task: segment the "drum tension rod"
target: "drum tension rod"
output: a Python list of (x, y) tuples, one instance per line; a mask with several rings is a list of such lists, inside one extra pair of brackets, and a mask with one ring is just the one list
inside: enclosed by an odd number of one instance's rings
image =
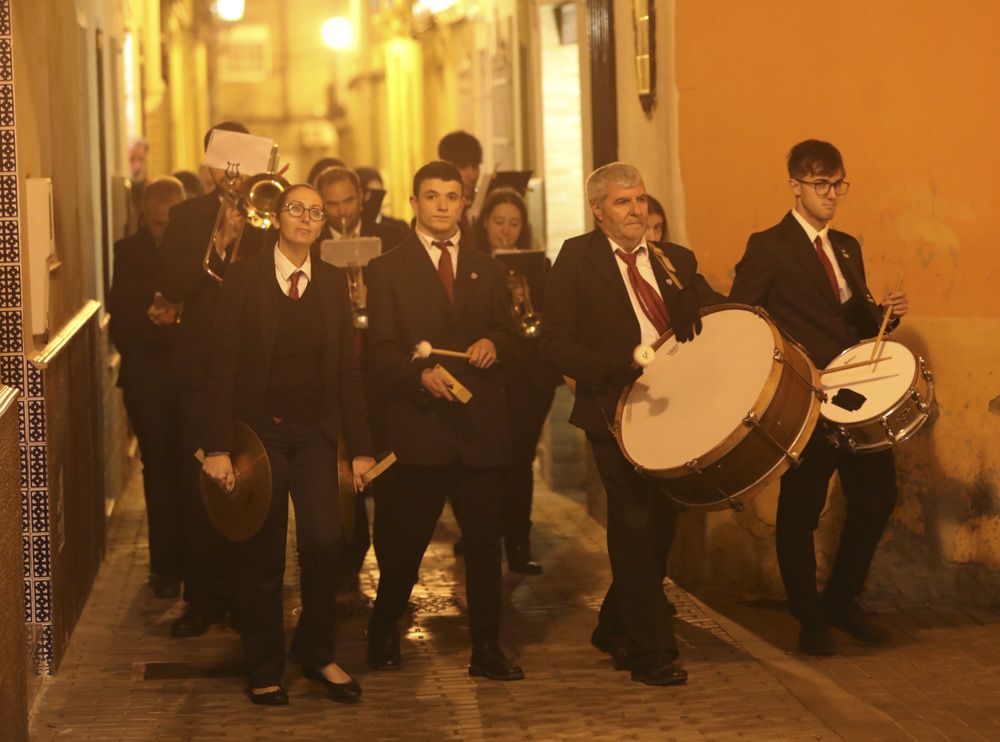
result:
[(743, 424), (750, 427), (761, 435), (789, 460), (791, 466), (795, 467), (799, 466), (801, 462), (799, 456), (784, 447), (769, 433), (760, 425), (755, 411), (751, 410), (743, 420)]
[(778, 348), (774, 348), (773, 355), (774, 360), (785, 365), (789, 369), (790, 369), (797, 378), (802, 381), (807, 388), (811, 389), (820, 401), (825, 402), (827, 399), (827, 395), (821, 388), (814, 385), (811, 380), (807, 378), (791, 363), (787, 361), (785, 357)]
[(741, 502), (735, 499), (720, 487), (706, 474), (699, 468), (697, 459), (685, 462), (684, 467), (696, 474), (728, 502), (729, 506), (736, 512), (743, 512), (746, 506)]

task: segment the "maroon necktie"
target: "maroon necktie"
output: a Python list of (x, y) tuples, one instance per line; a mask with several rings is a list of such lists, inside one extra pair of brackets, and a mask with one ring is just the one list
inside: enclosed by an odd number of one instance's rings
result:
[(669, 327), (669, 317), (663, 301), (659, 293), (640, 275), (636, 263), (639, 250), (629, 253), (617, 248), (616, 253), (627, 265), (627, 271), (630, 282), (644, 313), (653, 325), (659, 335), (663, 335)]
[(823, 247), (822, 238), (817, 235), (814, 242), (818, 256), (825, 270), (831, 286), (835, 300), (840, 304), (840, 290), (832, 264)]
[(452, 245), (452, 241), (433, 241), (431, 244), (441, 250), (441, 256), (438, 265), (438, 273), (441, 281), (450, 301), (454, 302), (454, 276), (452, 260), (450, 252), (447, 248)]
[(298, 285), (300, 277), (304, 275), (304, 271), (295, 271), (290, 277), (290, 286), (288, 295), (291, 300), (298, 300), (300, 297), (299, 289)]

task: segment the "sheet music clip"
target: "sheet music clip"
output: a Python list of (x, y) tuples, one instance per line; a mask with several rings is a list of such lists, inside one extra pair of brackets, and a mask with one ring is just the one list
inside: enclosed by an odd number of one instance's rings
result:
[(337, 239), (325, 239), (320, 244), (320, 257), (325, 262), (344, 269), (363, 267), (367, 265), (369, 261), (380, 254), (382, 249), (381, 240), (377, 237), (361, 237), (357, 238)]

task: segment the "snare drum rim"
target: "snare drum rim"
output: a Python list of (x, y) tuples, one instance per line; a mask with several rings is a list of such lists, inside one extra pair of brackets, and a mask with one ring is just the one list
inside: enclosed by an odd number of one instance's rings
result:
[[(824, 415), (821, 404), (820, 415), (825, 422), (835, 427), (841, 426), (847, 429), (868, 425), (879, 420), (883, 417), (898, 410), (916, 387), (922, 370), (921, 357), (904, 344), (894, 340), (888, 334), (884, 337), (883, 342), (891, 342), (904, 348), (914, 359), (914, 372), (905, 392), (895, 399), (892, 404), (880, 412), (864, 419), (859, 419), (849, 423), (843, 423), (832, 420)], [(824, 370), (830, 369), (837, 360), (850, 353), (856, 352), (864, 346), (873, 344), (877, 338), (870, 338), (849, 347), (844, 350), (828, 363)]]
[[(667, 479), (679, 478), (691, 474), (691, 470), (685, 465), (663, 469), (652, 469), (644, 467), (630, 456), (623, 442), (622, 421), (626, 404), (634, 382), (623, 389), (616, 406), (614, 422), (614, 437), (624, 457), (636, 469), (656, 478)], [(768, 325), (771, 331), (775, 350), (785, 355), (787, 342), (776, 323), (763, 308), (737, 303), (723, 303), (700, 308), (700, 317), (722, 311), (737, 310), (750, 312), (762, 318)], [(747, 425), (740, 425), (724, 439), (697, 460), (700, 469), (707, 468), (722, 458), (747, 436), (753, 429)], [(759, 420), (769, 406), (776, 393), (784, 371), (784, 364), (772, 358), (772, 367), (752, 410)], [(653, 343), (654, 352), (675, 335), (671, 328)]]

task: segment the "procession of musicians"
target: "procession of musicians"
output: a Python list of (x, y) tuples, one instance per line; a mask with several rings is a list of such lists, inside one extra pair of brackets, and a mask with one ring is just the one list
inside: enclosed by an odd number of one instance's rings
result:
[[(358, 703), (363, 690), (350, 671), (362, 658), (340, 656), (334, 642), (338, 594), (357, 594), (365, 555), (373, 546), (379, 578), (367, 628), (367, 665), (375, 671), (407, 673), (399, 633), (423, 557), (447, 503), (461, 530), (455, 558), (464, 559), (470, 646), (468, 674), (494, 681), (519, 681), (532, 669), (530, 652), (521, 667), (502, 644), (502, 568), (530, 577), (544, 572), (531, 549), (533, 462), (557, 386), (566, 382), (575, 394), (569, 422), (584, 432), (607, 497), (607, 549), (612, 576), (590, 639), (637, 683), (667, 687), (687, 682), (674, 633), (674, 607), (663, 590), (678, 514), (686, 508), (734, 509), (769, 483), (780, 481), (774, 546), (790, 610), (801, 626), (788, 643), (809, 656), (837, 654), (836, 629), (870, 645), (887, 644), (893, 636), (857, 601), (897, 498), (894, 448), (919, 429), (933, 400), (933, 380), (924, 363), (888, 337), (910, 308), (901, 285), (877, 298), (869, 291), (859, 240), (830, 226), (850, 187), (842, 154), (830, 143), (811, 139), (792, 145), (786, 159), (789, 209), (773, 227), (750, 235), (727, 297), (700, 275), (695, 251), (670, 242), (667, 217), (634, 165), (614, 162), (590, 172), (584, 189), (595, 229), (565, 241), (552, 263), (533, 245), (522, 183), (479, 190), (482, 147), (465, 131), (441, 139), (438, 156), (412, 174), (412, 224), (381, 215), (374, 195), (383, 193), (379, 172), (326, 158), (302, 182), (289, 182), (276, 170), (251, 179), (273, 199), (262, 208), (244, 176), (207, 158), (213, 189), (195, 196), (174, 176), (151, 180), (142, 188), (140, 229), (117, 243), (109, 307), (112, 337), (122, 356), (119, 384), (141, 454), (149, 536), (150, 586), (155, 599), (184, 599), (184, 612), (171, 624), (172, 641), (204, 634), (212, 625), (230, 623), (240, 634), (248, 700), (262, 706), (287, 705), (286, 664), (297, 665), (338, 703)], [(267, 496), (251, 531), (235, 538), (220, 528), (209, 499), (243, 496), (238, 452), (247, 436), (266, 454)], [(847, 509), (831, 573), (819, 591), (814, 537), (835, 471), (842, 485)], [(288, 642), (282, 624), (289, 498), (293, 509), (302, 609)], [(251, 135), (242, 124), (224, 121), (207, 132), (205, 150)], [(367, 264), (338, 265), (329, 255), (364, 243), (377, 246)], [(742, 361), (721, 362), (727, 350)], [(371, 524), (365, 498), (375, 502)]]

